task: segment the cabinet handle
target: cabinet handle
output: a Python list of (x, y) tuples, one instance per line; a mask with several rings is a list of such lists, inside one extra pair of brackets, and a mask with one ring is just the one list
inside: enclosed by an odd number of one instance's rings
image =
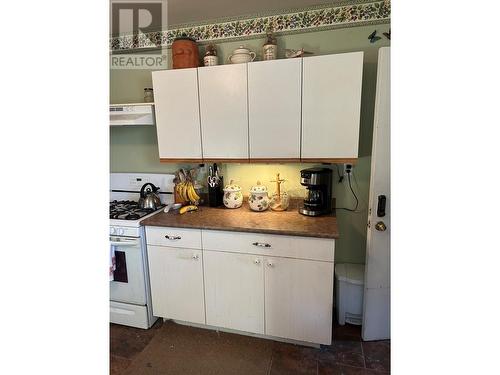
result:
[(255, 259), (254, 262), (257, 266), (258, 265), (261, 263), (261, 260), (259, 259)]
[(173, 236), (165, 235), (165, 238), (171, 240), (179, 240), (182, 238), (179, 236)]
[(270, 261), (268, 261), (267, 266), (270, 267), (274, 267), (274, 263)]
[(199, 259), (199, 255), (197, 254), (196, 254), (191, 257), (195, 260), (198, 260)]
[(262, 247), (271, 248), (271, 245), (267, 243), (263, 243), (255, 242), (252, 244), (255, 246)]

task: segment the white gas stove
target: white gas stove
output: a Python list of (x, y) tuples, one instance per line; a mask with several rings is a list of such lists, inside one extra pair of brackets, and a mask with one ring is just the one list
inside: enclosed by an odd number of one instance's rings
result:
[[(165, 174), (116, 173), (112, 173), (110, 180), (110, 244), (115, 252), (116, 269), (113, 273), (113, 279), (110, 283), (110, 322), (147, 329), (156, 321), (157, 317), (153, 316), (152, 309), (145, 235), (144, 227), (140, 225), (140, 221), (161, 211), (165, 205), (174, 202), (173, 190), (174, 191), (173, 175)], [(163, 205), (156, 210), (149, 210), (141, 209), (138, 204), (141, 187), (146, 183), (151, 183), (161, 189), (157, 192)]]

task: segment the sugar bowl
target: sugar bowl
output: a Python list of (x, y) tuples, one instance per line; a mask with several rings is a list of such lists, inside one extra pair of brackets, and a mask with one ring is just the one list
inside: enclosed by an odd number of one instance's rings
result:
[(243, 46), (240, 46), (240, 47), (234, 50), (232, 54), (228, 57), (228, 61), (233, 64), (250, 62), (254, 60), (256, 56), (255, 52), (251, 51)]
[(238, 208), (242, 206), (243, 198), (241, 191), (241, 187), (233, 183), (232, 179), (229, 184), (225, 186), (224, 190), (223, 202), (226, 208)]

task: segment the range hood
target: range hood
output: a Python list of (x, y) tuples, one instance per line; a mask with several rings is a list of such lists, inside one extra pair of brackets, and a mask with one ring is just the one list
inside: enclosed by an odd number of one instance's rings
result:
[(114, 104), (110, 105), (110, 126), (139, 125), (155, 125), (154, 108), (154, 103), (135, 103), (133, 104)]

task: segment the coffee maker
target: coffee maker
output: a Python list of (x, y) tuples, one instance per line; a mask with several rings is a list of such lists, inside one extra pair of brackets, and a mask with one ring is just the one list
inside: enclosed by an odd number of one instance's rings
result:
[(327, 168), (310, 168), (308, 169), (301, 170), (301, 177), (300, 184), (307, 187), (307, 195), (303, 203), (299, 208), (299, 213), (308, 216), (316, 216), (330, 213), (332, 209), (332, 170)]

